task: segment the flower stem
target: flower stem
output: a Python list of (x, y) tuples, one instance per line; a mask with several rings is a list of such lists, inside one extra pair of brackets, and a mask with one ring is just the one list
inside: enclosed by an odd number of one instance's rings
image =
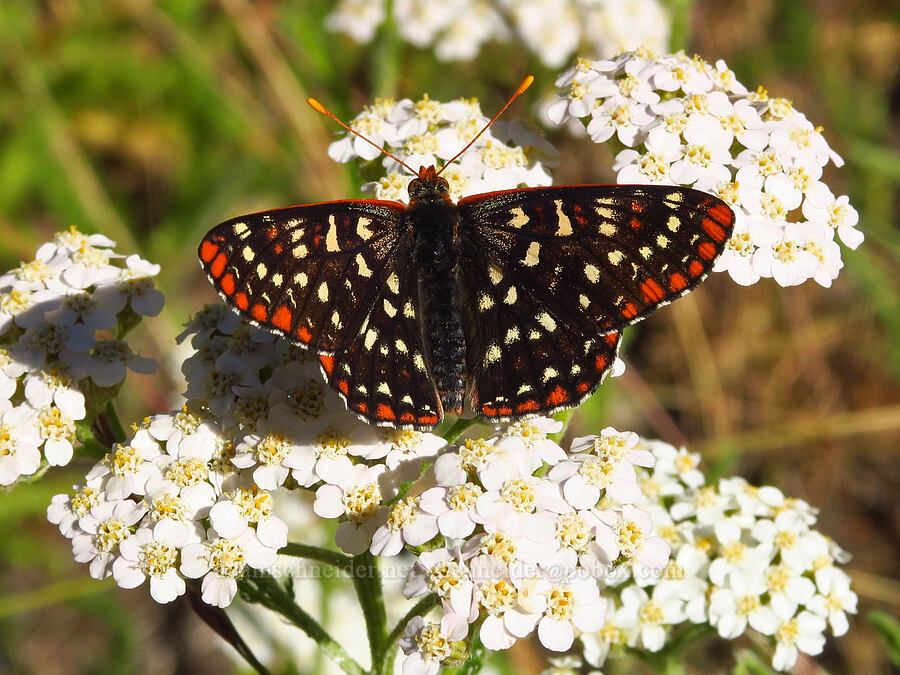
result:
[(343, 571), (350, 572), (353, 561), (352, 557), (342, 553), (304, 544), (289, 542), (286, 546), (278, 551), (279, 554), (318, 561), (338, 568)]
[(453, 443), (455, 441), (469, 428), (477, 423), (477, 418), (460, 418), (446, 431), (440, 435), (449, 443)]
[(364, 675), (365, 671), (325, 630), (313, 617), (296, 604), (292, 595), (272, 576), (264, 572), (259, 572), (254, 575), (245, 577), (240, 581), (242, 596), (246, 601), (259, 604), (278, 613), (317, 642), (323, 652), (337, 664), (347, 675)]
[(121, 443), (125, 441), (126, 437), (126, 431), (120, 419), (112, 401), (106, 403), (105, 414), (117, 441)]
[(354, 584), (366, 622), (367, 632), (372, 658), (373, 669), (377, 667), (378, 660), (382, 652), (386, 634), (386, 616), (380, 572), (376, 561), (371, 552), (367, 551), (353, 558), (351, 571)]

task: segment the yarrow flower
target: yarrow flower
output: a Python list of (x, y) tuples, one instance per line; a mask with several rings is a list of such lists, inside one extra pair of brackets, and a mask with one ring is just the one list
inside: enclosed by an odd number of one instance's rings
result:
[(125, 258), (111, 250), (115, 243), (101, 235), (84, 235), (73, 227), (39, 248), (34, 259), (0, 276), (0, 463), (0, 485), (9, 485), (47, 465), (64, 466), (71, 460), (76, 442), (76, 424), (87, 417), (85, 390), (106, 387), (110, 396), (123, 381), (128, 370), (147, 374), (156, 369), (156, 361), (135, 355), (122, 339), (109, 339), (128, 330), (143, 316), (154, 316), (162, 310), (163, 297), (151, 280), (161, 269), (135, 255)]
[[(401, 38), (418, 47), (432, 46), (438, 59), (444, 61), (473, 60), (484, 44), (491, 40), (522, 42), (549, 67), (560, 67), (579, 47), (601, 56), (609, 56), (643, 44), (662, 50), (668, 42), (671, 22), (668, 11), (657, 0), (629, 0), (625, 2), (609, 0), (457, 0), (436, 4), (421, 0), (398, 0), (392, 4), (393, 21)], [(327, 28), (347, 34), (358, 42), (369, 43), (387, 17), (386, 0), (342, 0), (326, 21)]]
[[(376, 143), (384, 146), (412, 167), (440, 165), (459, 152), (488, 122), (476, 101), (464, 99), (441, 103), (425, 97), (421, 100), (378, 100), (351, 121), (350, 126)], [(497, 122), (485, 132), (470, 150), (442, 174), (449, 181), (452, 199), (458, 200), (461, 196), (508, 188), (549, 185), (552, 180), (542, 164), (531, 159), (531, 150), (537, 148), (547, 153), (553, 151), (537, 134), (517, 124)], [(388, 173), (376, 182), (364, 185), (362, 190), (372, 193), (376, 198), (408, 202), (409, 172), (388, 157), (382, 162)], [(348, 134), (330, 146), (328, 155), (336, 161), (346, 162), (358, 157), (367, 160), (374, 160), (381, 154), (378, 150), (358, 137)]]
[(558, 125), (572, 119), (582, 119), (593, 142), (600, 143), (616, 138), (617, 153), (615, 167), (618, 183), (649, 183), (690, 186), (719, 196), (736, 211), (735, 231), (713, 270), (726, 271), (736, 283), (749, 286), (765, 276), (786, 287), (811, 279), (828, 288), (843, 265), (835, 237), (852, 250), (858, 247), (864, 236), (855, 228), (859, 217), (845, 196), (836, 196), (821, 179), (827, 162), (842, 166), (842, 160), (826, 143), (820, 127), (816, 127), (786, 99), (771, 97), (762, 87), (751, 93), (720, 60), (714, 66), (699, 58), (679, 54), (659, 56), (649, 49), (643, 48), (603, 61), (581, 61), (556, 81), (564, 91), (548, 109), (549, 120)]
[(734, 639), (751, 629), (774, 640), (773, 667), (782, 671), (792, 667), (800, 652), (816, 656), (823, 648), (827, 620), (836, 636), (847, 630), (846, 613), (856, 613), (856, 596), (849, 588), (849, 576), (836, 565), (847, 560), (847, 554), (815, 529), (815, 510), (803, 501), (788, 498), (772, 486), (756, 487), (735, 476), (706, 487), (696, 474), (697, 465), (688, 452), (658, 441), (642, 441), (638, 444), (658, 459), (652, 471), (644, 467), (637, 468), (637, 483), (647, 487), (667, 483), (677, 487), (665, 490), (647, 489), (636, 505), (654, 516), (654, 533), (671, 545), (671, 558), (662, 573), (638, 564), (621, 567), (625, 573), (604, 592), (609, 601), (606, 626), (594, 633), (582, 635), (587, 662), (599, 668), (615, 647), (638, 646), (653, 652), (662, 649), (673, 630), (690, 623), (710, 623), (723, 638)]

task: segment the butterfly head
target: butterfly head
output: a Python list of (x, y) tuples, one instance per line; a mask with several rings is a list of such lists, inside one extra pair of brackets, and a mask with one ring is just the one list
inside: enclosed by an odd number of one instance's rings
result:
[(449, 191), (449, 185), (446, 179), (439, 176), (437, 169), (433, 166), (427, 167), (421, 166), (416, 177), (408, 184), (408, 191), (411, 202), (420, 201), (427, 201), (450, 200)]

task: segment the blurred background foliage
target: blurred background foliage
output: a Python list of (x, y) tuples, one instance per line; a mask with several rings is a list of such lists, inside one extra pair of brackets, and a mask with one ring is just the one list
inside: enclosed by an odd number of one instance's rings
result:
[[(122, 404), (126, 420), (178, 406), (179, 364), (186, 353), (172, 342), (185, 319), (215, 296), (196, 264), (196, 243), (209, 227), (232, 215), (292, 204), (360, 196), (355, 167), (335, 165), (325, 154), (336, 128), (304, 105), (311, 94), (348, 119), (376, 95), (480, 98), (484, 112), (494, 111), (528, 72), (538, 80), (509, 117), (526, 116), (556, 77), (517, 44), (489, 45), (473, 63), (447, 64), (396, 39), (389, 25), (371, 45), (359, 45), (322, 27), (332, 3), (321, 0), (3, 0), (0, 4), (0, 264), (5, 270), (33, 257), (35, 247), (69, 225), (115, 238), (122, 253), (138, 252), (163, 266), (158, 282), (167, 297), (166, 311), (137, 332), (137, 347), (167, 365), (162, 376), (132, 376)], [(574, 422), (576, 430), (596, 432), (608, 423), (702, 451), (711, 476), (738, 473), (755, 483), (769, 483), (822, 509), (818, 527), (855, 555), (850, 567), (861, 608), (849, 634), (829, 647), (817, 663), (833, 672), (889, 672), (891, 664), (885, 639), (900, 608), (900, 464), (898, 460), (900, 332), (897, 218), (900, 175), (900, 25), (897, 6), (873, 0), (758, 0), (747, 4), (670, 0), (676, 18), (673, 46), (727, 62), (745, 85), (792, 99), (848, 163), (826, 177), (835, 194), (849, 193), (867, 240), (857, 251), (844, 250), (845, 268), (831, 290), (812, 283), (786, 290), (767, 280), (744, 290), (718, 274), (699, 291), (629, 331), (627, 375), (605, 385)], [(161, 608), (143, 590), (128, 593), (89, 579), (43, 514), (52, 494), (67, 490), (89, 466), (78, 461), (0, 498), (0, 672), (221, 672), (236, 668), (183, 600)], [(560, 151), (556, 183), (610, 181), (612, 159), (590, 142), (547, 132)], [(766, 668), (745, 655), (736, 666), (724, 644), (712, 641), (688, 656), (699, 670), (758, 672)], [(545, 658), (531, 643), (519, 642), (508, 657), (516, 672), (537, 672)], [(816, 672), (820, 665), (801, 659), (797, 672)]]

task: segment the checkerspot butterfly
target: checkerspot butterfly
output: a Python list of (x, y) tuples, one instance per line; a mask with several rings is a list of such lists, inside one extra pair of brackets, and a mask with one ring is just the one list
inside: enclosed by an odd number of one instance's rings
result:
[[(198, 257), (218, 293), (246, 320), (317, 353), (325, 378), (357, 416), (381, 426), (430, 429), (447, 413), (461, 414), (468, 403), (487, 422), (502, 422), (576, 406), (600, 386), (616, 357), (622, 329), (696, 287), (705, 277), (728, 241), (735, 218), (731, 209), (719, 199), (694, 189), (664, 186), (588, 185), (504, 190), (466, 197), (453, 204), (447, 182), (433, 166), (419, 168), (409, 185), (410, 205), (389, 201), (356, 199), (289, 207), (233, 218), (213, 228), (201, 242)], [(495, 119), (532, 81), (527, 79)], [(310, 105), (331, 116), (316, 100)]]

